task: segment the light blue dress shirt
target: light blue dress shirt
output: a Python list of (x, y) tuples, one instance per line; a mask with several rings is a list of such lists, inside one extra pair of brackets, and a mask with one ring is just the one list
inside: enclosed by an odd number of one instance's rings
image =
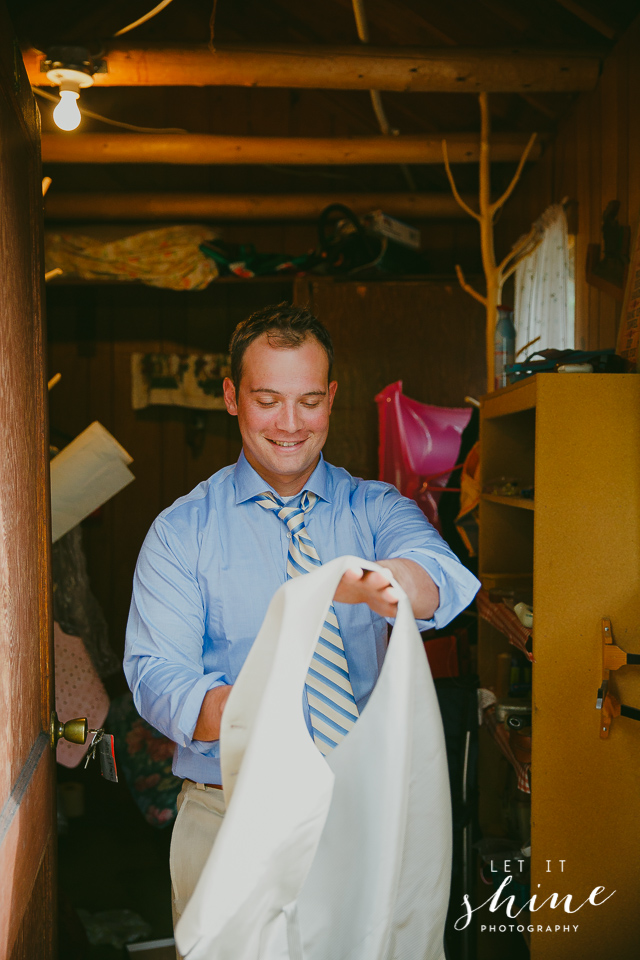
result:
[[(219, 741), (203, 742), (192, 737), (206, 691), (218, 685), (234, 683), (261, 625), (273, 595), (286, 578), (288, 529), (274, 512), (265, 510), (251, 499), (270, 488), (242, 455), (236, 464), (222, 469), (160, 514), (147, 534), (137, 562), (127, 632), (124, 668), (137, 710), (147, 721), (177, 744), (173, 766), (176, 776), (206, 783), (220, 783)], [(480, 585), (474, 576), (459, 562), (414, 501), (405, 498), (390, 484), (355, 478), (321, 458), (305, 487), (320, 498), (304, 520), (308, 532), (323, 562), (348, 554), (372, 560), (402, 558), (414, 560), (428, 572), (440, 590), (440, 604), (431, 621), (417, 621), (419, 629), (444, 626), (469, 605)], [(344, 644), (353, 691), (361, 712), (378, 677), (386, 646), (387, 622), (364, 605), (334, 604)]]

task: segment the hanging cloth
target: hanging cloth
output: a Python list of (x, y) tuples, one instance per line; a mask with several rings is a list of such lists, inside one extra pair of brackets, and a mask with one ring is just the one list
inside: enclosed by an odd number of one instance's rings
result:
[(162, 227), (107, 242), (73, 233), (63, 234), (49, 233), (45, 234), (45, 270), (60, 268), (64, 274), (78, 276), (88, 280), (139, 281), (147, 285), (180, 291), (205, 289), (218, 275), (218, 266), (201, 252), (198, 245), (216, 233), (212, 228), (195, 224)]
[(519, 262), (515, 272), (515, 304), (514, 319), (516, 331), (516, 355), (528, 345), (539, 340), (538, 348), (573, 349), (575, 344), (575, 290), (574, 259), (570, 245), (566, 217), (562, 204), (553, 204), (547, 208), (534, 225), (538, 241), (531, 253)]
[(383, 570), (374, 563), (348, 556), (335, 559), (311, 573), (288, 581), (278, 590), (224, 710), (221, 732), (221, 766), (227, 813), (204, 870), (175, 932), (179, 951), (190, 960), (444, 960), (443, 935), (449, 896), (451, 859), (451, 809), (444, 736), (433, 682), (408, 597), (394, 581), (400, 599), (394, 628), (380, 677), (364, 710), (348, 736), (324, 759), (311, 738), (303, 717), (302, 692), (316, 642), (339, 581), (348, 568)]
[[(87, 718), (90, 729), (98, 729), (104, 724), (109, 708), (109, 698), (92, 662), (81, 638), (66, 634), (58, 623), (54, 622), (55, 688), (56, 713), (63, 722), (78, 716)], [(65, 767), (73, 768), (78, 766), (89, 750), (90, 737), (84, 745), (71, 743), (61, 738), (57, 745), (56, 760)]]

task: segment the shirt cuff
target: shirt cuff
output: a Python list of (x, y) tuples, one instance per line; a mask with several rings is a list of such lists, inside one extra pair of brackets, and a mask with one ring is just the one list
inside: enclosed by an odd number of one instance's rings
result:
[(178, 723), (178, 728), (183, 736), (182, 745), (200, 753), (207, 753), (211, 750), (212, 744), (219, 741), (201, 741), (193, 740), (193, 735), (205, 696), (209, 690), (219, 686), (226, 685), (226, 677), (217, 671), (203, 676), (195, 682), (184, 702)]
[(427, 620), (416, 619), (417, 628), (422, 632), (433, 628), (440, 629), (444, 627), (470, 605), (481, 585), (477, 578), (454, 556), (446, 553), (430, 552), (420, 547), (408, 551), (393, 553), (387, 559), (399, 558), (412, 560), (420, 565), (430, 576), (439, 590), (439, 605), (431, 619)]

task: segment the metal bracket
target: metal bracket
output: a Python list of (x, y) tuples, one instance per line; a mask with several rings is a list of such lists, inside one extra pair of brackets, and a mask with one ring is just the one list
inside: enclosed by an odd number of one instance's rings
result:
[(640, 654), (629, 654), (613, 642), (612, 626), (609, 618), (602, 618), (602, 629), (603, 656), (602, 665), (602, 682), (597, 695), (596, 708), (602, 712), (602, 721), (600, 727), (600, 739), (607, 739), (613, 719), (622, 715), (632, 719), (640, 719), (640, 710), (621, 704), (618, 698), (609, 691), (610, 673), (626, 665), (640, 665)]

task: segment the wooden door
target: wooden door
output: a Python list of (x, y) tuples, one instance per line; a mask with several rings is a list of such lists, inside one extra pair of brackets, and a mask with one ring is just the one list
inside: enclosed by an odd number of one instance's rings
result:
[(54, 828), (54, 757), (48, 733), (52, 693), (50, 670), (52, 665), (49, 560), (48, 431), (43, 360), (42, 289), (42, 209), (38, 113), (4, 6), (0, 6), (0, 960), (49, 960), (55, 955), (54, 886), (56, 835)]

